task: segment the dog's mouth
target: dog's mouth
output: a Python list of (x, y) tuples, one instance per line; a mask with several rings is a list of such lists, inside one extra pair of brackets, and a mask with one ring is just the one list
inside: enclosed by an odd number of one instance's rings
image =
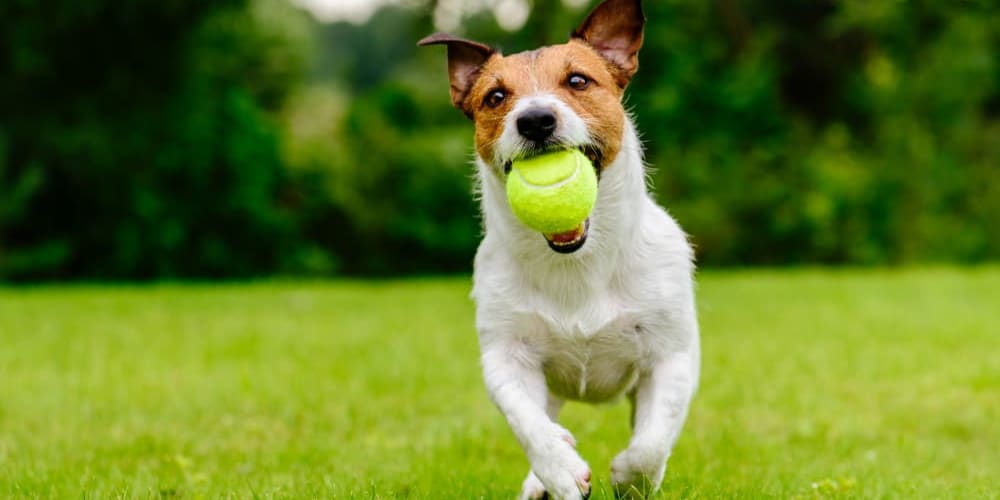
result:
[[(574, 147), (584, 154), (590, 160), (599, 180), (603, 167), (604, 155), (600, 148), (594, 145), (588, 144)], [(569, 149), (565, 145), (553, 144), (529, 150), (526, 154), (516, 159), (525, 159), (560, 150)], [(514, 159), (513, 158), (506, 161), (503, 166), (505, 176), (510, 173)]]
[[(587, 239), (590, 222), (589, 218), (576, 227), (568, 231), (552, 234), (542, 234), (552, 251), (563, 254), (570, 254), (582, 248)], [(588, 144), (574, 147), (585, 155), (593, 166), (599, 181), (603, 163), (603, 152), (596, 146)], [(529, 158), (558, 150), (567, 149), (564, 145), (554, 144), (549, 146), (537, 148), (529, 151), (523, 156), (517, 159)], [(512, 167), (513, 159), (504, 162), (504, 175), (509, 174)]]
[(572, 230), (555, 234), (545, 234), (544, 236), (549, 246), (553, 251), (564, 254), (572, 253), (580, 249), (586, 241), (589, 229), (589, 218)]

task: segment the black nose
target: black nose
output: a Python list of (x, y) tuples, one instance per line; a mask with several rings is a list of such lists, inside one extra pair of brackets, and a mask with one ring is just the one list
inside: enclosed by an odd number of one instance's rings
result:
[(516, 122), (518, 131), (522, 136), (529, 140), (537, 142), (542, 142), (551, 136), (555, 130), (557, 125), (557, 121), (556, 116), (552, 110), (541, 108), (533, 108), (524, 112), (518, 117)]

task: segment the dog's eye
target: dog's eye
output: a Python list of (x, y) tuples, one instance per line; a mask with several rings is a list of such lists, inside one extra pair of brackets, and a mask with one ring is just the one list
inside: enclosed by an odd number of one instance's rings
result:
[(494, 90), (488, 93), (484, 101), (485, 105), (491, 108), (495, 108), (499, 106), (506, 99), (507, 95), (506, 91), (500, 90)]
[(567, 84), (572, 88), (576, 90), (583, 90), (587, 88), (590, 84), (590, 80), (586, 77), (577, 73), (573, 73), (575, 74), (571, 74), (567, 80)]

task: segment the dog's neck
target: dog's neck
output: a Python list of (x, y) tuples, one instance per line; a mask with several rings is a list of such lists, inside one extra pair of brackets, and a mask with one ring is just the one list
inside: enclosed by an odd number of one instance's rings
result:
[[(597, 202), (591, 216), (588, 239), (581, 249), (571, 254), (560, 254), (551, 250), (541, 234), (526, 227), (517, 220), (510, 209), (506, 195), (505, 180), (494, 170), (477, 157), (480, 197), (485, 233), (484, 246), (493, 251), (502, 250), (510, 256), (511, 272), (521, 271), (525, 279), (544, 292), (575, 295), (600, 287), (606, 287), (615, 270), (619, 268), (629, 251), (637, 250), (639, 243), (639, 228), (644, 215), (643, 204), (647, 202), (648, 194), (646, 187), (641, 145), (631, 121), (627, 119), (623, 134), (622, 148), (613, 162), (604, 169), (600, 177)], [(566, 302), (572, 302), (572, 296), (565, 296)]]

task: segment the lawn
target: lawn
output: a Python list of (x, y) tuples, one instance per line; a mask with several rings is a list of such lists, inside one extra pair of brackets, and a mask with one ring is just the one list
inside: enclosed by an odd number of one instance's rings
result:
[[(528, 466), (505, 422), (489, 401), (481, 384), (468, 278), (376, 282), (274, 282), (229, 285), (67, 286), (0, 288), (0, 497), (89, 498), (125, 497), (242, 498), (513, 498)], [(699, 275), (699, 304), (703, 343), (703, 383), (668, 468), (662, 498), (997, 498), (1000, 485), (1000, 267), (890, 271), (710, 271)], [(627, 407), (621, 402), (603, 406), (567, 405), (563, 419), (595, 473), (595, 498), (608, 498), (608, 464), (628, 438)]]

